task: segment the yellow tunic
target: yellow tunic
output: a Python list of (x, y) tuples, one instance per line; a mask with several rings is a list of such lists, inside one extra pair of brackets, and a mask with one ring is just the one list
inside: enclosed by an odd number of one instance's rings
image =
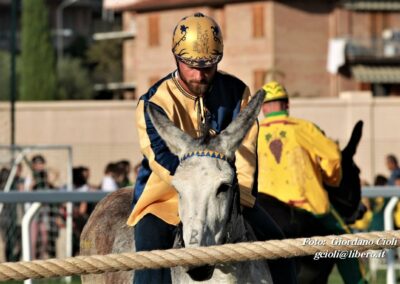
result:
[[(140, 99), (136, 112), (136, 116), (141, 150), (146, 161), (145, 165), (149, 165), (147, 181), (143, 184), (143, 190), (132, 211), (127, 221), (128, 225), (133, 226), (144, 216), (150, 213), (170, 224), (177, 225), (180, 221), (178, 214), (178, 199), (177, 192), (171, 184), (174, 169), (168, 169), (171, 163), (164, 159), (164, 164), (161, 163), (161, 154), (158, 161), (155, 145), (157, 136), (149, 123), (145, 113), (145, 105), (151, 103), (160, 108), (175, 125), (193, 137), (199, 137), (200, 131), (199, 127), (203, 108), (209, 111), (214, 119), (213, 129), (217, 134), (224, 129), (232, 120), (235, 111), (239, 112), (248, 102), (250, 98), (249, 88), (242, 82), (233, 76), (224, 73), (218, 72), (210, 94), (213, 98), (205, 98), (204, 105), (200, 105), (199, 99), (186, 92), (179, 83), (176, 73), (171, 74), (159, 82), (146, 94)], [(248, 207), (253, 207), (255, 200), (252, 192), (256, 177), (256, 162), (257, 158), (256, 149), (258, 126), (256, 122), (245, 138), (236, 155), (235, 163), (240, 189), (241, 204)], [(172, 155), (167, 148), (162, 154)]]
[(330, 207), (327, 193), (322, 185), (323, 181), (332, 186), (338, 186), (341, 179), (340, 152), (336, 143), (324, 136), (322, 132), (312, 123), (304, 120), (289, 117), (286, 111), (272, 113), (260, 122), (258, 141), (258, 161), (259, 165), (258, 174), (258, 192), (269, 194), (286, 203), (316, 214), (324, 214), (328, 212)]

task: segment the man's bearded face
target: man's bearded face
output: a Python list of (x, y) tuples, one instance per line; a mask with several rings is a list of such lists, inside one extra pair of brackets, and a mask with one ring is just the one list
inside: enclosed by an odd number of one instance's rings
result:
[(205, 94), (208, 90), (214, 78), (217, 68), (217, 64), (210, 67), (204, 68), (195, 68), (188, 65), (182, 62), (177, 61), (180, 78), (183, 82), (185, 86), (190, 92), (192, 94), (196, 96), (201, 96)]

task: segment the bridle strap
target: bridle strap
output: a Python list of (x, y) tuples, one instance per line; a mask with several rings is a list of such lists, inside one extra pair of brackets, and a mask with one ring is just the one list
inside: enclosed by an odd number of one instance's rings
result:
[[(236, 218), (240, 213), (240, 195), (238, 182), (236, 181), (232, 188), (233, 192), (233, 199), (230, 205), (230, 207), (228, 213), (229, 218), (227, 219), (226, 228), (227, 228), (226, 233), (226, 238), (224, 243), (236, 243), (236, 242), (244, 240), (242, 235), (239, 239), (234, 239), (232, 238), (232, 234), (234, 230), (235, 225), (233, 222), (234, 218)], [(185, 246), (184, 240), (183, 237), (183, 226), (182, 222), (180, 222), (177, 227), (176, 241), (175, 245), (179, 248), (184, 248)]]
[(187, 159), (193, 157), (205, 157), (214, 158), (226, 161), (229, 161), (228, 157), (223, 154), (222, 153), (210, 150), (202, 150), (198, 151), (194, 151), (186, 153), (180, 160), (180, 162), (182, 162)]
[(239, 185), (237, 181), (237, 179), (233, 186), (232, 191), (233, 189), (233, 199), (231, 203), (229, 211), (228, 210), (229, 218), (227, 219), (226, 228), (227, 228), (226, 233), (226, 238), (225, 243), (235, 243), (239, 241), (241, 241), (243, 236), (240, 236), (237, 240), (236, 238), (234, 239), (232, 235), (234, 230), (235, 225), (233, 221), (237, 218), (240, 213), (241, 215), (240, 208), (240, 196)]

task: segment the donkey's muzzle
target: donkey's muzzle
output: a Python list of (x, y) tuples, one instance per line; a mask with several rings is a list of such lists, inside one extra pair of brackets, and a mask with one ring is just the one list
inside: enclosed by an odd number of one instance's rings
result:
[(215, 266), (206, 265), (204, 266), (190, 268), (187, 272), (192, 279), (192, 280), (197, 281), (205, 281), (211, 279), (212, 276), (215, 268)]

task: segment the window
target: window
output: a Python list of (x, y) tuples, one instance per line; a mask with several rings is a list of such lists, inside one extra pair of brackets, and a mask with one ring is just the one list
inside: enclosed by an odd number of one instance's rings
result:
[(154, 15), (149, 15), (148, 20), (148, 42), (149, 46), (158, 46), (160, 43), (160, 36), (159, 19), (159, 15), (157, 14), (152, 14)]
[(257, 90), (261, 88), (266, 82), (265, 83), (266, 78), (266, 74), (267, 74), (266, 70), (258, 69), (256, 71), (255, 69), (253, 74), (254, 80), (254, 90)]
[(261, 4), (257, 4), (252, 6), (253, 26), (253, 37), (255, 38), (259, 38), (264, 37), (264, 6)]

